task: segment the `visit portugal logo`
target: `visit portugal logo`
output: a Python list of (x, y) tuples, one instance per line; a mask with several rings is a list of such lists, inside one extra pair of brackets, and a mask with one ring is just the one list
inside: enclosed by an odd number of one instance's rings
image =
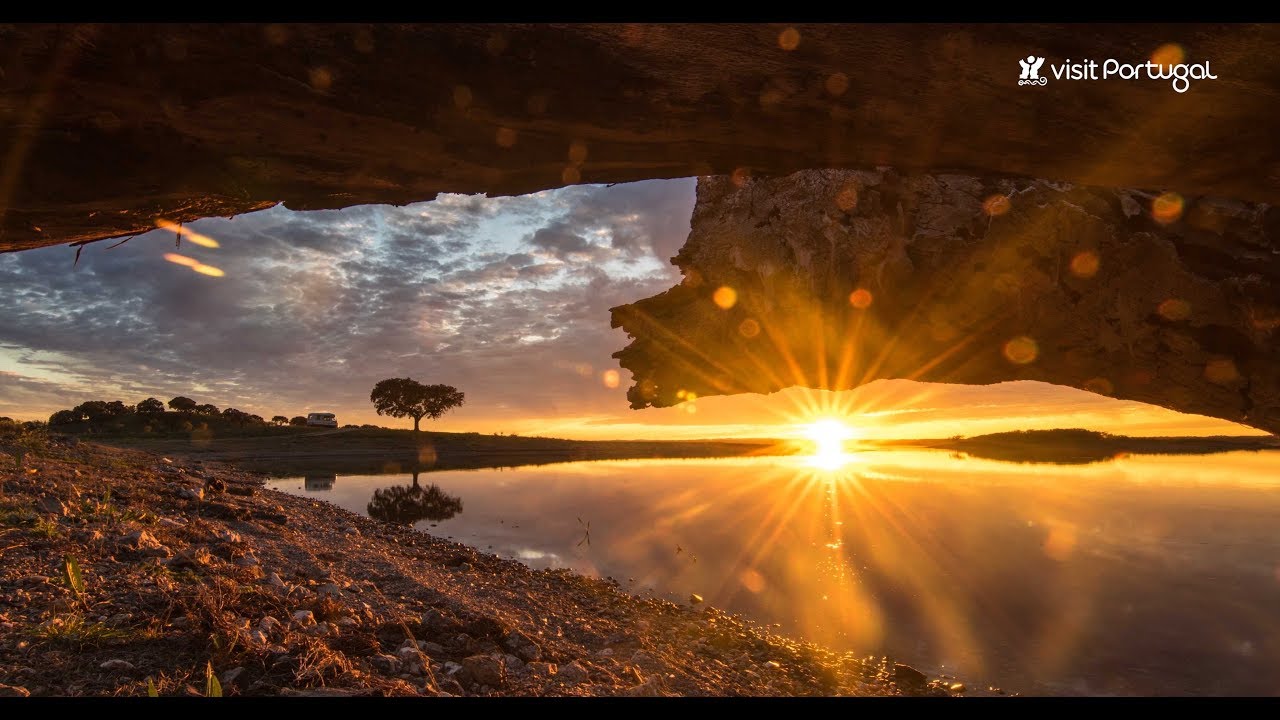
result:
[(1159, 47), (1150, 60), (1134, 63), (1126, 63), (1110, 58), (1100, 62), (1092, 59), (1074, 61), (1070, 59), (1049, 65), (1044, 75), (1039, 73), (1047, 58), (1033, 54), (1018, 60), (1020, 71), (1018, 86), (1045, 86), (1051, 74), (1055, 81), (1090, 81), (1114, 79), (1125, 80), (1169, 80), (1174, 91), (1180, 94), (1187, 92), (1191, 87), (1193, 80), (1215, 80), (1219, 77), (1212, 73), (1209, 60), (1195, 63), (1185, 63), (1185, 52), (1181, 46), (1173, 43)]
[(1046, 77), (1040, 77), (1038, 73), (1040, 68), (1045, 61), (1045, 57), (1038, 57), (1030, 54), (1026, 59), (1020, 59), (1021, 73), (1019, 83), (1020, 86), (1027, 85), (1045, 85), (1048, 81)]

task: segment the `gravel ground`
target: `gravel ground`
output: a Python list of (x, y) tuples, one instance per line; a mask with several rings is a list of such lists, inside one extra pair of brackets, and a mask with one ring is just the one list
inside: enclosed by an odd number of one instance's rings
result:
[[(146, 695), (150, 683), (160, 695), (206, 695), (212, 674), (224, 695), (953, 695), (965, 691), (954, 679), (935, 679), (890, 660), (833, 653), (701, 604), (688, 606), (628, 595), (614, 583), (561, 571), (537, 571), (427, 534), (365, 518), (323, 502), (264, 490), (259, 477), (224, 466), (58, 439), (18, 471), (8, 461), (0, 478), (0, 695)], [(67, 559), (81, 574), (76, 584)]]

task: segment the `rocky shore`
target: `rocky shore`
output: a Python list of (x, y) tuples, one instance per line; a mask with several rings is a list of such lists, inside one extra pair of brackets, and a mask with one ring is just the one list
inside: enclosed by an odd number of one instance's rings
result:
[(19, 471), (7, 456), (0, 474), (0, 696), (73, 695), (307, 695), (956, 695), (966, 689), (953, 679), (937, 679), (891, 660), (834, 653), (701, 604), (685, 605), (628, 595), (610, 581), (559, 571), (538, 571), (423, 533), (371, 520), (322, 502), (264, 490), (259, 476), (222, 465), (55, 439), (43, 453), (28, 455)]

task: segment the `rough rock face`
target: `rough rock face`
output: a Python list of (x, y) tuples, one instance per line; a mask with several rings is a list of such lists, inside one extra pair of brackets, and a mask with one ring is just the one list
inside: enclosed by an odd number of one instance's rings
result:
[(681, 284), (663, 294), (613, 309), (613, 322), (636, 339), (615, 355), (636, 380), (628, 395), (634, 408), (674, 405), (686, 396), (775, 391), (795, 384), (844, 390), (882, 377), (979, 384), (1019, 379), (1040, 380), (1232, 420), (1271, 431), (1280, 429), (1280, 237), (1280, 208), (1208, 198), (1187, 199), (1026, 179), (987, 180), (970, 176), (827, 170), (770, 179), (703, 178), (699, 182), (690, 238), (674, 261), (685, 275)]
[[(572, 184), (733, 173), (782, 174), (809, 168), (894, 166), (929, 171), (964, 169), (976, 175), (1022, 175), (1106, 186), (1160, 189), (1270, 202), (1280, 201), (1280, 135), (1274, 131), (1280, 88), (1280, 25), (813, 25), (739, 24), (711, 25), (0, 25), (0, 251), (106, 238), (153, 229), (157, 217), (175, 222), (247, 212), (282, 201), (295, 210), (428, 200), (441, 191), (513, 194)], [(1196, 82), (1180, 95), (1165, 81), (1052, 82), (1046, 87), (1018, 87), (1019, 61), (1033, 51), (1056, 63), (1068, 58), (1143, 62), (1163, 43), (1181, 43), (1188, 62), (1210, 61), (1220, 80)]]

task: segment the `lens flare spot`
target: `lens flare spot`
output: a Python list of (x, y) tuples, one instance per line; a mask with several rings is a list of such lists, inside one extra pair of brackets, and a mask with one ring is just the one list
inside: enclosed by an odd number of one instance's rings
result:
[(765, 590), (766, 584), (764, 577), (756, 570), (749, 568), (740, 573), (739, 580), (745, 589), (753, 593), (757, 594)]
[(1007, 360), (1015, 364), (1028, 364), (1034, 362), (1038, 356), (1038, 345), (1033, 338), (1026, 336), (1018, 336), (1007, 341), (1003, 348), (1003, 353)]
[(192, 270), (201, 274), (212, 277), (221, 277), (225, 276), (225, 272), (221, 269), (216, 267), (201, 263), (192, 267)]
[(1088, 279), (1094, 277), (1099, 270), (1100, 260), (1096, 252), (1090, 250), (1086, 250), (1075, 255), (1072, 259), (1070, 265), (1070, 272), (1077, 277), (1084, 279)]
[(517, 138), (517, 133), (514, 129), (505, 127), (499, 127), (495, 134), (495, 141), (497, 145), (503, 148), (511, 148), (516, 144)]
[(529, 97), (526, 102), (526, 106), (529, 112), (534, 115), (539, 115), (543, 114), (547, 111), (549, 103), (549, 96), (540, 92)]
[(1178, 65), (1183, 63), (1186, 57), (1185, 52), (1182, 46), (1176, 43), (1167, 43), (1158, 47), (1151, 55), (1150, 61), (1155, 64), (1164, 67), (1171, 65)]
[(864, 288), (858, 288), (851, 293), (849, 297), (850, 304), (855, 308), (860, 310), (864, 310), (871, 306), (874, 299), (872, 293), (868, 290)]
[(1180, 321), (1185, 320), (1190, 316), (1192, 308), (1190, 303), (1185, 300), (1177, 298), (1170, 298), (1161, 302), (1157, 307), (1157, 313), (1166, 320), (1173, 321)]
[(188, 267), (194, 267), (203, 264), (193, 258), (175, 253), (165, 253), (162, 258), (168, 262)]
[(996, 194), (988, 197), (983, 201), (983, 209), (984, 213), (991, 217), (997, 217), (1006, 214), (1011, 208), (1011, 202), (1008, 196), (1001, 194)]
[(456, 108), (464, 110), (472, 104), (473, 100), (473, 95), (471, 89), (465, 85), (456, 85), (453, 91), (453, 101)]
[(827, 92), (833, 96), (838, 97), (842, 95), (848, 90), (849, 84), (849, 80), (847, 75), (838, 71), (827, 77), (824, 84)]
[(264, 39), (271, 45), (279, 46), (283, 45), (288, 41), (289, 35), (289, 30), (284, 25), (278, 24), (269, 24), (263, 28)]
[(1111, 395), (1114, 390), (1114, 386), (1108, 379), (1101, 377), (1096, 377), (1089, 380), (1084, 383), (1084, 388), (1097, 394), (1106, 395)]
[(685, 399), (687, 394), (684, 389), (679, 389), (676, 394), (676, 398), (681, 400)]
[(368, 29), (363, 28), (356, 31), (353, 38), (353, 43), (356, 50), (362, 53), (372, 53), (375, 48), (374, 38), (372, 32)]
[(1066, 524), (1059, 524), (1052, 526), (1044, 543), (1043, 548), (1044, 554), (1054, 560), (1061, 562), (1069, 559), (1073, 553), (1077, 543), (1077, 531), (1074, 525)]
[(731, 181), (735, 187), (742, 187), (747, 183), (751, 176), (751, 172), (749, 168), (743, 167), (738, 167), (732, 172), (730, 177)]
[(428, 444), (419, 448), (417, 457), (419, 465), (425, 465), (429, 466), (435, 464), (438, 456), (434, 446)]
[(486, 41), (486, 50), (492, 55), (496, 56), (500, 55), (506, 50), (509, 41), (504, 33), (494, 32)]
[(1227, 358), (1217, 358), (1209, 361), (1205, 367), (1204, 374), (1206, 379), (1216, 384), (1229, 384), (1241, 378), (1234, 360)]
[(796, 49), (800, 43), (801, 35), (799, 31), (793, 27), (789, 27), (780, 32), (778, 39), (778, 46), (785, 51), (792, 51)]
[(737, 293), (733, 288), (726, 286), (722, 286), (713, 292), (712, 298), (714, 303), (722, 309), (727, 310), (731, 308), (736, 304), (738, 297)]
[(749, 318), (744, 320), (739, 324), (738, 331), (744, 337), (750, 339), (755, 337), (759, 334), (761, 329), (759, 323), (755, 319)]
[(580, 165), (588, 158), (588, 148), (586, 143), (580, 140), (571, 141), (568, 151), (568, 158), (569, 162), (575, 165)]
[(332, 85), (333, 79), (331, 71), (324, 67), (317, 67), (309, 70), (309, 82), (314, 89), (320, 92), (325, 92), (329, 90)]
[(603, 372), (601, 376), (602, 382), (605, 387), (610, 389), (617, 388), (620, 384), (620, 373), (616, 370), (611, 369)]
[(844, 212), (849, 212), (856, 208), (858, 203), (858, 190), (856, 186), (850, 185), (845, 185), (837, 194), (835, 198), (836, 205)]
[(578, 168), (573, 166), (568, 166), (563, 169), (561, 177), (563, 183), (567, 185), (576, 184), (581, 181), (581, 174)]
[(159, 217), (155, 222), (157, 228), (177, 233), (190, 242), (196, 245), (207, 248), (215, 249), (220, 247), (220, 244), (214, 239), (194, 231), (187, 227)]
[(1178, 193), (1168, 192), (1160, 195), (1153, 200), (1151, 210), (1153, 219), (1160, 224), (1169, 224), (1178, 220), (1182, 215), (1184, 208), (1184, 200)]

